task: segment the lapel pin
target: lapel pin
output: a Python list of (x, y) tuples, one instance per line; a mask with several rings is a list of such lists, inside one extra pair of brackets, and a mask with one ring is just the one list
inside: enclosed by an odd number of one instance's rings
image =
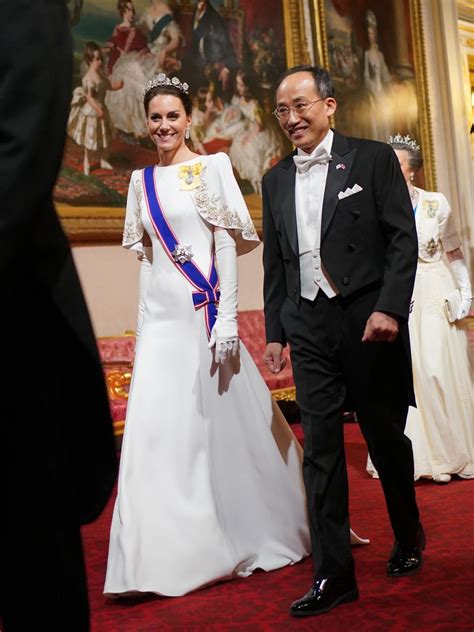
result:
[(336, 165), (336, 169), (341, 169), (345, 170), (346, 166), (344, 163), (339, 163)]

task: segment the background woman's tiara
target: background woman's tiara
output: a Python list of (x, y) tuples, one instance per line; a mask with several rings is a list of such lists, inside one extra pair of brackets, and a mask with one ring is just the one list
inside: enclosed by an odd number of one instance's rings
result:
[(175, 87), (183, 93), (188, 94), (189, 86), (186, 82), (182, 83), (179, 78), (175, 76), (171, 78), (167, 77), (167, 75), (163, 73), (160, 73), (153, 78), (147, 82), (143, 92), (144, 96), (152, 89), (156, 87), (169, 86)]
[(414, 139), (411, 139), (410, 135), (403, 136), (400, 134), (394, 136), (389, 136), (389, 141), (388, 139), (389, 144), (401, 144), (406, 145), (412, 148), (413, 150), (418, 151), (420, 150), (420, 146), (416, 142)]

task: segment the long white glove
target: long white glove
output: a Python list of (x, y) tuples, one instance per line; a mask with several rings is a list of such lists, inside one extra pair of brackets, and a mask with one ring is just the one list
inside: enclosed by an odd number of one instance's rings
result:
[(142, 327), (145, 308), (145, 301), (148, 285), (152, 270), (153, 250), (151, 246), (143, 247), (143, 252), (141, 255), (141, 260), (139, 278), (139, 289), (138, 310), (136, 330), (136, 338), (138, 338)]
[(215, 361), (222, 364), (227, 358), (237, 355), (239, 347), (237, 316), (238, 293), (238, 282), (236, 242), (226, 229), (214, 231), (214, 237), (216, 260), (216, 265), (219, 279), (220, 297), (217, 318), (211, 333), (209, 348), (215, 347)]
[(451, 270), (461, 294), (461, 300), (456, 318), (457, 321), (469, 315), (472, 297), (472, 289), (469, 277), (467, 266), (464, 259), (457, 259), (450, 262)]

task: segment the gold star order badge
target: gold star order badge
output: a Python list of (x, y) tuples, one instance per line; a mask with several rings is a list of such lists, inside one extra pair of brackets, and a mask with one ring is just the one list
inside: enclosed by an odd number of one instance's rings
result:
[(188, 191), (193, 190), (197, 188), (201, 185), (201, 181), (200, 177), (203, 169), (203, 166), (201, 162), (190, 165), (185, 165), (181, 166), (179, 170), (178, 175), (181, 181), (180, 190)]

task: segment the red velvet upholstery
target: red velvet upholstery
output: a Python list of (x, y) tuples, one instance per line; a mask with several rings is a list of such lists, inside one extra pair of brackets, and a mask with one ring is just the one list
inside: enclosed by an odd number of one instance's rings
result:
[(135, 335), (127, 335), (99, 338), (97, 342), (103, 366), (118, 365), (132, 366), (135, 349)]
[(239, 312), (238, 317), (239, 331), (240, 337), (253, 359), (257, 366), (269, 389), (273, 390), (285, 388), (289, 388), (294, 386), (288, 347), (284, 348), (284, 355), (287, 361), (286, 367), (278, 374), (272, 374), (265, 365), (263, 360), (263, 356), (265, 349), (265, 332), (263, 311), (259, 310), (245, 311)]
[(114, 424), (114, 427), (117, 422), (124, 422), (126, 415), (127, 403), (127, 399), (110, 399), (110, 405), (112, 417)]

